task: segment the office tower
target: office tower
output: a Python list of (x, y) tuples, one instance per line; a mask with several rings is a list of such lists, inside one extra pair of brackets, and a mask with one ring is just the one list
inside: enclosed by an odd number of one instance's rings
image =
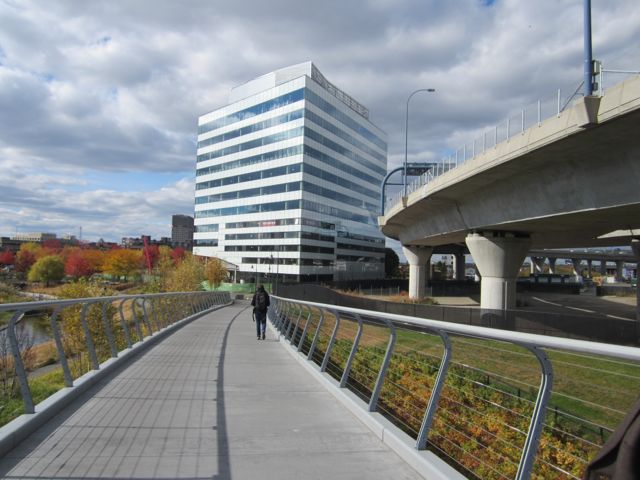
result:
[(310, 61), (269, 73), (235, 88), (231, 92), (228, 105), (199, 117), (196, 176), (194, 254), (219, 257), (238, 266), (241, 277), (269, 281), (277, 274), (281, 281), (316, 281), (384, 278), (384, 237), (377, 227), (380, 199), (380, 185), (386, 173), (386, 135), (370, 121), (367, 109), (328, 81)]
[(172, 220), (171, 243), (175, 246), (179, 246), (188, 249), (192, 248), (194, 228), (194, 221), (193, 217), (186, 215), (178, 215), (172, 215)]

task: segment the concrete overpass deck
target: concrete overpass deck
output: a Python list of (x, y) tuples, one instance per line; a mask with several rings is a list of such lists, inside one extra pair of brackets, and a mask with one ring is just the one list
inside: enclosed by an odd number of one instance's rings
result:
[(250, 307), (244, 302), (213, 312), (190, 323), (150, 349), (136, 360), (83, 395), (62, 415), (45, 425), (0, 461), (0, 477), (12, 479), (159, 479), (300, 479), (389, 479), (422, 478), (376, 437), (296, 362), (292, 362), (290, 356), (272, 335), (265, 341), (256, 341)]

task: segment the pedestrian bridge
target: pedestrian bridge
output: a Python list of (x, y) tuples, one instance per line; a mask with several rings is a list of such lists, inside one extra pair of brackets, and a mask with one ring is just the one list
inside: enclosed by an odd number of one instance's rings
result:
[[(65, 346), (61, 362), (72, 383), (0, 430), (0, 477), (19, 479), (92, 479), (157, 478), (220, 479), (383, 478), (529, 478), (532, 474), (550, 478), (579, 478), (588, 461), (599, 449), (640, 393), (640, 349), (417, 319), (273, 297), (267, 340), (256, 340), (249, 303), (218, 296), (190, 304), (190, 311), (173, 310), (177, 318), (188, 317), (168, 327), (157, 305), (133, 302), (131, 328), (116, 329), (117, 317), (102, 316), (108, 346), (122, 340), (127, 347), (78, 378), (69, 365), (76, 359)], [(91, 327), (91, 304), (120, 305), (121, 320), (127, 317), (124, 296), (116, 300), (86, 299), (81, 312), (82, 324)], [(88, 330), (88, 356), (102, 359), (96, 331)], [(51, 311), (52, 325), (64, 323), (56, 314), (66, 303), (52, 309), (53, 302), (39, 302)], [(64, 329), (52, 329), (55, 342), (64, 345)], [(541, 438), (543, 455), (536, 455)], [(35, 387), (26, 388), (35, 399)]]

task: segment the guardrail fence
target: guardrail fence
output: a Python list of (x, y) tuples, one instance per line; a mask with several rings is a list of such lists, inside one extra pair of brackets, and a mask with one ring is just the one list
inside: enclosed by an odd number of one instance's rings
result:
[(269, 319), (298, 352), (335, 380), (339, 387), (348, 389), (362, 399), (364, 408), (380, 413), (413, 438), (417, 449), (429, 449), (469, 478), (496, 479), (558, 478), (579, 480), (588, 464), (640, 394), (640, 349), (614, 345), (484, 328), (289, 299), (272, 296), (273, 305)]
[[(0, 304), (0, 315), (9, 319), (8, 324), (0, 329), (0, 425), (6, 423), (22, 413), (34, 413), (35, 405), (63, 387), (73, 387), (75, 380), (91, 370), (99, 370), (101, 364), (110, 358), (115, 358), (124, 350), (184, 318), (231, 301), (229, 294), (220, 292), (185, 292), (136, 295), (129, 295), (7, 304)], [(36, 367), (43, 363), (52, 363), (53, 367), (45, 382), (39, 382)]]

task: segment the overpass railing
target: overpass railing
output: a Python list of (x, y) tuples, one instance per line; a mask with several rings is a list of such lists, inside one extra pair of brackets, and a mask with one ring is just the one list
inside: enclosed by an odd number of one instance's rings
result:
[[(428, 183), (443, 174), (483, 154), (488, 150), (518, 135), (535, 126), (540, 126), (543, 121), (561, 114), (571, 103), (576, 97), (581, 96), (580, 91), (582, 83), (575, 89), (559, 89), (551, 95), (539, 99), (527, 105), (492, 128), (487, 129), (478, 137), (454, 150), (452, 154), (441, 159), (434, 168), (432, 168), (407, 185), (407, 195)], [(602, 70), (600, 95), (604, 96), (605, 92), (604, 83), (604, 72), (609, 76), (618, 75), (614, 80), (619, 80), (620, 75), (630, 76), (640, 74), (636, 71), (608, 70)], [(404, 193), (401, 191), (389, 197), (385, 205), (382, 214), (394, 205), (401, 202)]]
[(462, 473), (473, 478), (502, 479), (555, 478), (580, 479), (590, 461), (637, 399), (640, 392), (640, 349), (636, 348), (478, 327), (275, 297), (269, 319), (295, 349), (320, 371), (334, 379), (336, 387), (350, 389), (370, 412), (378, 412), (415, 440), (415, 449), (432, 451)]
[[(23, 413), (35, 413), (35, 405), (64, 387), (73, 387), (76, 380), (87, 372), (100, 369), (104, 361), (117, 358), (137, 345), (183, 319), (215, 307), (227, 304), (232, 300), (227, 292), (183, 292), (175, 293), (142, 294), (5, 304), (0, 304), (0, 317), (9, 323), (0, 328), (0, 426)], [(42, 368), (43, 363), (52, 366)]]

